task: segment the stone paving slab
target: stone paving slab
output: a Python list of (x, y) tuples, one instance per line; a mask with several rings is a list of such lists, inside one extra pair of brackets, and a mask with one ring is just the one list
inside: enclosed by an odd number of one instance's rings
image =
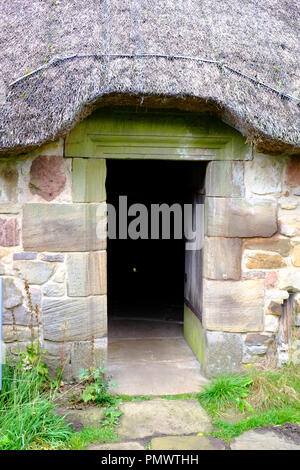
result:
[(130, 395), (130, 396), (139, 395), (150, 395), (154, 396), (167, 395), (174, 395), (186, 393), (199, 393), (207, 381), (201, 374), (199, 368), (199, 364), (195, 361), (186, 362), (179, 364), (173, 363), (137, 364), (128, 364), (120, 366), (116, 365), (108, 367), (108, 373), (118, 385), (114, 389), (115, 393)]
[(169, 362), (185, 362), (195, 359), (191, 350), (183, 338), (165, 338), (161, 339), (153, 338), (152, 339), (144, 338), (142, 339), (109, 341), (108, 349), (109, 363), (114, 364), (146, 363)]
[(208, 382), (207, 379), (202, 376), (199, 363), (186, 343), (183, 338), (166, 338), (162, 339), (124, 340), (110, 341), (108, 347), (108, 372), (117, 384), (116, 392), (121, 394), (134, 395), (169, 395), (187, 393), (196, 393), (201, 391), (202, 386)]
[(197, 401), (191, 400), (175, 400), (154, 399), (150, 401), (124, 403), (121, 408), (123, 412), (118, 433), (121, 439), (140, 439), (157, 435), (173, 435), (190, 434), (210, 431), (212, 427), (209, 417)]
[(94, 407), (90, 407), (82, 410), (70, 410), (65, 407), (60, 407), (56, 408), (55, 412), (61, 416), (65, 416), (66, 421), (71, 424), (72, 429), (78, 431), (84, 428), (84, 427), (88, 427), (92, 426), (101, 427), (100, 421), (104, 418), (103, 408)]
[(145, 449), (139, 442), (133, 441), (129, 442), (124, 442), (108, 443), (104, 444), (98, 443), (89, 445), (86, 450), (140, 450), (144, 451)]
[(222, 441), (218, 439), (202, 436), (168, 436), (164, 437), (155, 438), (151, 440), (151, 449), (154, 450), (226, 450), (230, 447)]
[(286, 436), (284, 432), (278, 429), (278, 431), (272, 430), (257, 429), (248, 431), (235, 438), (231, 441), (230, 448), (233, 450), (300, 450), (300, 442)]

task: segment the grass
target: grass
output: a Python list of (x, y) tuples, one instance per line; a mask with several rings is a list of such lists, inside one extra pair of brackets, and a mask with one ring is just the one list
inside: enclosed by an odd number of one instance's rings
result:
[[(217, 377), (208, 384), (199, 396), (199, 402), (215, 420), (213, 424), (219, 430), (211, 432), (212, 436), (220, 438), (229, 442), (233, 438), (248, 430), (270, 425), (282, 425), (287, 422), (295, 423), (300, 425), (300, 367), (292, 364), (278, 369), (270, 369), (266, 370), (254, 368), (246, 373), (234, 376), (224, 375)], [(235, 412), (236, 422), (231, 423), (226, 419), (226, 415), (230, 410)]]
[(55, 407), (53, 395), (48, 391), (44, 391), (44, 383), (41, 377), (38, 373), (35, 368), (25, 370), (21, 367), (4, 365), (3, 370), (3, 385), (0, 397), (0, 450), (9, 450), (48, 449), (57, 449), (65, 447), (65, 446), (73, 432), (63, 418), (54, 413)]
[(249, 406), (245, 399), (249, 392), (249, 386), (253, 383), (253, 379), (247, 374), (231, 376), (226, 374), (227, 375), (221, 375), (216, 378), (204, 388), (204, 391), (199, 396), (200, 404), (213, 416), (218, 416), (226, 409), (233, 406), (239, 406), (239, 409)]
[(27, 370), (19, 366), (5, 365), (3, 369), (3, 385), (0, 397), (0, 450), (48, 450), (63, 449), (82, 450), (86, 448), (89, 443), (98, 442), (104, 443), (118, 441), (118, 436), (116, 430), (117, 411), (108, 408), (109, 414), (104, 421), (102, 427), (87, 427), (78, 432), (74, 432), (64, 418), (55, 413), (56, 404), (54, 402), (56, 395), (49, 387), (49, 383), (42, 378), (35, 368)]
[(183, 393), (185, 394), (165, 395), (137, 395), (133, 396), (121, 394), (122, 395), (118, 395), (118, 398), (122, 400), (124, 402), (132, 402), (147, 401), (159, 398), (167, 400), (197, 400), (199, 395), (198, 393)]
[(69, 445), (72, 450), (84, 450), (89, 443), (99, 442), (103, 443), (112, 442), (117, 442), (119, 439), (114, 427), (115, 426), (107, 426), (102, 428), (94, 427), (87, 427), (78, 432), (74, 433), (71, 437), (69, 441)]
[(224, 440), (230, 442), (232, 438), (236, 437), (244, 432), (249, 430), (266, 426), (282, 425), (286, 423), (293, 423), (300, 424), (300, 409), (290, 406), (286, 406), (279, 409), (269, 410), (265, 412), (261, 412), (255, 413), (247, 418), (242, 419), (238, 422), (233, 424), (220, 420), (214, 421), (214, 425), (220, 430), (211, 432), (210, 435)]

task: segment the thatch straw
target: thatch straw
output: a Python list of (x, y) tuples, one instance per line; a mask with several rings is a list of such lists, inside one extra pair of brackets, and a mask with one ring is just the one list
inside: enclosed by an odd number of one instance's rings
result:
[(78, 121), (90, 113), (96, 106), (130, 104), (149, 106), (175, 107), (188, 110), (211, 110), (246, 135), (261, 150), (271, 153), (300, 153), (299, 103), (300, 99), (299, 32), (300, 5), (298, 0), (149, 0), (16, 0), (10, 1), (0, 0), (1, 15), (0, 130), (0, 153), (21, 152), (66, 134)]

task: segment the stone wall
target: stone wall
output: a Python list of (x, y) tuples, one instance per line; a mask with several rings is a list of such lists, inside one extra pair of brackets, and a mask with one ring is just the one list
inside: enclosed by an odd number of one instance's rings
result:
[(64, 140), (52, 143), (28, 155), (0, 161), (0, 273), (4, 280), (3, 338), (8, 351), (13, 354), (25, 348), (31, 338), (30, 316), (24, 282), (28, 281), (33, 305), (39, 307), (39, 323), (34, 317), (34, 333), (43, 343), (47, 352), (46, 360), (53, 375), (60, 364), (64, 364), (65, 377), (70, 380), (75, 379), (80, 368), (105, 361), (107, 348), (106, 281), (106, 239), (103, 214), (105, 207), (105, 161), (100, 159), (64, 158)]
[[(206, 230), (204, 272), (204, 296), (203, 325), (206, 331), (206, 349), (205, 366), (207, 374), (211, 375), (225, 370), (234, 371), (240, 370), (243, 365), (260, 362), (283, 362), (300, 360), (299, 298), (300, 284), (300, 160), (296, 158), (275, 157), (254, 153), (252, 161), (240, 162), (211, 162), (208, 166), (206, 185)], [(292, 307), (287, 310), (286, 303), (291, 302)]]
[[(106, 253), (105, 222), (104, 214), (106, 197), (105, 188), (106, 166), (102, 158), (65, 158), (64, 153), (64, 141), (60, 140), (30, 154), (0, 161), (0, 274), (4, 279), (3, 338), (11, 354), (22, 348), (30, 341), (29, 316), (24, 286), (25, 278), (29, 283), (33, 303), (39, 306), (40, 324), (34, 323), (35, 334), (41, 338), (47, 351), (47, 359), (50, 369), (54, 372), (63, 359), (65, 363), (65, 378), (75, 379), (80, 368), (105, 360), (107, 348)], [(274, 157), (255, 153), (251, 161), (215, 161), (208, 164), (206, 183), (206, 233), (204, 251), (203, 294), (203, 325), (198, 325), (201, 332), (201, 357), (208, 375), (227, 370), (237, 371), (245, 364), (267, 361), (285, 362), (289, 360), (300, 361), (300, 162), (298, 158)], [(187, 331), (194, 322), (190, 317)], [(198, 349), (193, 335), (193, 349)]]

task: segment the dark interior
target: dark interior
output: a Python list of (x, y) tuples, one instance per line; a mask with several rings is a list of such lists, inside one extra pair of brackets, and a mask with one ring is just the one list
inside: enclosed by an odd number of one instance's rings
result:
[[(171, 239), (142, 239), (132, 240), (108, 239), (107, 255), (108, 269), (108, 310), (109, 318), (141, 318), (183, 321), (185, 244), (184, 239), (174, 239), (171, 222)], [(119, 196), (127, 196), (128, 207), (135, 203), (141, 203), (149, 208), (151, 204), (192, 203), (195, 192), (200, 190), (203, 184), (205, 165), (200, 162), (133, 160), (107, 160), (107, 202), (113, 205), (116, 209), (118, 222), (118, 212)], [(128, 217), (128, 224), (135, 217)], [(150, 233), (150, 217), (149, 219), (149, 235)]]

